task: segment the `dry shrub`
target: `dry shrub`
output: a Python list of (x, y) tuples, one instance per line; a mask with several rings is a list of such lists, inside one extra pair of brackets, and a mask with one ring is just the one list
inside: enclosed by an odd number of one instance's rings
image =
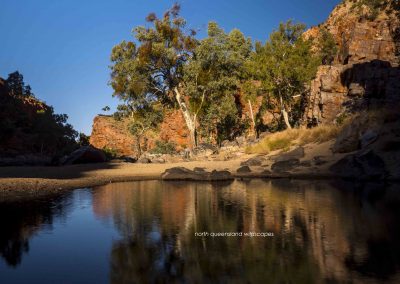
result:
[(317, 127), (309, 129), (289, 129), (284, 131), (271, 134), (266, 137), (257, 144), (246, 148), (246, 153), (263, 154), (267, 154), (273, 151), (280, 150), (287, 151), (290, 147), (295, 146), (301, 146), (306, 144), (315, 143), (322, 143), (331, 140), (335, 138), (339, 132), (340, 128), (334, 125), (322, 125)]

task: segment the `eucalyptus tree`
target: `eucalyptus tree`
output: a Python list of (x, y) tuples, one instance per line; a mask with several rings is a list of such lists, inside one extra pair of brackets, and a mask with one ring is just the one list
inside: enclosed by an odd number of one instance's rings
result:
[(297, 119), (292, 116), (295, 108), (295, 102), (294, 98), (302, 96), (306, 90), (306, 86), (315, 75), (317, 67), (320, 62), (320, 57), (312, 55), (311, 48), (311, 41), (303, 39), (302, 35), (305, 29), (305, 25), (301, 24), (294, 24), (290, 21), (280, 24), (277, 30), (273, 31), (265, 44), (257, 43), (252, 62), (252, 70), (255, 77), (261, 81), (263, 89), (274, 98), (278, 105), (284, 122), (287, 128), (292, 128), (291, 123)]
[(238, 107), (238, 97), (242, 80), (243, 82), (245, 71), (245, 63), (250, 56), (252, 48), (251, 40), (247, 38), (236, 28), (229, 33), (225, 33), (215, 22), (208, 23), (208, 30), (207, 37), (201, 40), (199, 44), (194, 51), (191, 60), (184, 66), (184, 78), (185, 92), (190, 99), (190, 106), (193, 111), (195, 123), (200, 125), (199, 131), (202, 135), (218, 141), (231, 138), (240, 130), (241, 119)]
[(113, 48), (111, 58), (112, 63), (111, 84), (114, 90), (114, 95), (125, 102), (132, 113), (140, 109), (151, 109), (151, 105), (156, 102), (160, 103), (165, 107), (177, 107), (181, 110), (190, 134), (192, 147), (195, 143), (195, 121), (184, 94), (183, 75), (184, 66), (191, 57), (197, 44), (194, 31), (185, 29), (186, 21), (179, 16), (180, 6), (176, 4), (161, 17), (159, 18), (153, 13), (149, 14), (146, 19), (150, 26), (138, 26), (132, 31), (136, 41), (124, 41)]

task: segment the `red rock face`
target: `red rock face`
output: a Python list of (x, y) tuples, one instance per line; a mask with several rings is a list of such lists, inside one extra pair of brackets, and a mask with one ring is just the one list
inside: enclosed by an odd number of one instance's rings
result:
[(136, 142), (134, 137), (128, 132), (126, 126), (123, 122), (117, 121), (111, 116), (105, 116), (99, 115), (94, 118), (91, 137), (90, 138), (90, 144), (97, 148), (102, 149), (106, 148), (115, 150), (121, 155), (131, 156), (136, 154), (134, 146)]
[(190, 145), (190, 139), (189, 132), (186, 126), (184, 118), (182, 114), (179, 110), (173, 110), (164, 115), (164, 119), (160, 126), (159, 139), (163, 141), (167, 141), (177, 144), (177, 150), (184, 149)]
[[(97, 148), (102, 149), (107, 148), (115, 150), (119, 155), (134, 156), (138, 155), (137, 141), (135, 137), (128, 132), (128, 122), (120, 121), (116, 121), (113, 117), (100, 115), (94, 118), (92, 133), (90, 139), (90, 144)], [(174, 143), (177, 147), (178, 151), (189, 146), (190, 140), (183, 116), (179, 110), (173, 110), (168, 112), (164, 115), (164, 119), (156, 133), (152, 131), (148, 131), (141, 140), (142, 151), (151, 150), (154, 146), (157, 140)]]
[[(399, 82), (400, 72), (398, 67), (400, 61), (398, 48), (400, 37), (396, 36), (400, 29), (400, 21), (397, 15), (389, 11), (382, 11), (373, 19), (366, 18), (365, 11), (357, 12), (351, 8), (353, 1), (345, 1), (334, 9), (326, 22), (322, 26), (332, 33), (339, 48), (339, 53), (333, 66), (320, 66), (315, 79), (311, 84), (311, 88), (305, 121), (312, 121), (320, 123), (331, 123), (343, 113), (358, 104), (366, 102), (365, 98), (378, 98), (387, 103), (392, 103), (399, 100), (400, 88)], [(318, 28), (313, 28), (305, 33), (305, 37), (318, 37)]]

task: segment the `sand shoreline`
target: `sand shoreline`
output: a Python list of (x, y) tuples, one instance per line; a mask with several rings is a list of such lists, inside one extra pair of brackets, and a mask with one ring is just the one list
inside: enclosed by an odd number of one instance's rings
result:
[(240, 165), (240, 160), (236, 161), (222, 162), (199, 161), (163, 164), (145, 164), (115, 163), (93, 164), (64, 166), (60, 167), (4, 167), (0, 168), (0, 195), (10, 191), (29, 192), (40, 191), (45, 190), (50, 191), (66, 189), (73, 189), (103, 185), (112, 182), (121, 182), (145, 180), (154, 180), (161, 179), (161, 174), (167, 169), (174, 167), (184, 167), (191, 169), (197, 167), (201, 167), (207, 170), (230, 170), (233, 174)]
[(313, 174), (308, 175), (303, 173), (298, 175), (294, 174), (284, 174), (274, 175), (262, 173), (262, 169), (240, 174), (235, 171), (240, 167), (241, 160), (232, 160), (230, 161), (197, 161), (162, 164), (146, 164), (112, 163), (77, 165), (58, 167), (6, 167), (0, 168), (0, 197), (18, 194), (41, 194), (45, 192), (52, 192), (104, 185), (110, 183), (149, 180), (160, 180), (163, 172), (167, 169), (175, 167), (184, 167), (192, 170), (196, 167), (203, 168), (208, 171), (217, 170), (229, 170), (235, 178), (301, 178), (305, 179), (310, 178), (332, 178), (332, 176), (321, 173), (317, 175)]
[(104, 185), (109, 183), (154, 180), (161, 180), (161, 175), (166, 170), (175, 167), (183, 167), (192, 170), (196, 167), (204, 168), (206, 171), (219, 170), (226, 170), (230, 171), (234, 178), (242, 179), (249, 178), (258, 178), (275, 179), (286, 178), (291, 179), (328, 180), (341, 178), (330, 171), (322, 168), (317, 169), (305, 169), (301, 171), (294, 171), (282, 173), (275, 173), (265, 172), (265, 168), (259, 167), (252, 167), (252, 171), (248, 173), (236, 173), (243, 159), (238, 160), (222, 161), (195, 161), (174, 163), (158, 164), (107, 163), (101, 164), (96, 164), (76, 165), (57, 167), (0, 167), (0, 200), (18, 197), (36, 196), (81, 188), (85, 188)]

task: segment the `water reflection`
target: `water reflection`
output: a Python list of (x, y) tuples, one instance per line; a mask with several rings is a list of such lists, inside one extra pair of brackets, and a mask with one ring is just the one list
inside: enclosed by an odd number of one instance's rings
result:
[[(400, 259), (400, 187), (377, 184), (360, 185), (346, 184), (331, 184), (326, 182), (278, 180), (271, 181), (249, 180), (223, 184), (148, 181), (140, 182), (112, 184), (87, 191), (76, 199), (77, 194), (65, 195), (54, 198), (21, 203), (0, 203), (0, 254), (10, 267), (24, 271), (29, 264), (18, 266), (29, 247), (30, 238), (40, 239), (44, 231), (50, 231), (66, 241), (74, 243), (69, 250), (70, 255), (87, 250), (94, 235), (97, 240), (95, 250), (109, 252), (107, 256), (93, 252), (85, 257), (86, 268), (95, 271), (103, 262), (103, 271), (109, 269), (108, 273), (90, 275), (95, 282), (128, 283), (187, 282), (282, 283), (347, 282), (363, 283), (390, 282), (399, 283)], [(275, 237), (196, 237), (195, 232), (273, 232)], [(73, 234), (67, 229), (52, 228), (52, 223), (62, 222), (75, 224), (78, 232)], [(70, 264), (66, 271), (74, 270), (70, 265), (82, 266), (84, 259)], [(80, 273), (70, 278), (71, 282), (79, 282)], [(58, 247), (48, 244), (44, 249), (57, 251)], [(89, 206), (89, 211), (79, 207), (82, 202)], [(2, 270), (0, 262), (0, 279)]]
[[(334, 187), (325, 183), (293, 182), (287, 180), (269, 181), (254, 180), (249, 182), (237, 182), (229, 186), (213, 185), (206, 183), (195, 184), (146, 182), (138, 183), (134, 187), (130, 184), (117, 184), (99, 188), (94, 194), (94, 212), (98, 217), (112, 219), (123, 238), (113, 245), (111, 263), (112, 282), (117, 283), (127, 282), (131, 279), (149, 280), (154, 283), (160, 280), (196, 282), (213, 281), (227, 282), (247, 280), (251, 282), (258, 282), (267, 279), (274, 282), (314, 282), (321, 279), (336, 281), (364, 281), (368, 279), (393, 279), (400, 265), (400, 233), (397, 225), (400, 220), (400, 193), (393, 188), (385, 188), (378, 184), (360, 188), (344, 184)], [(216, 232), (260, 232), (271, 231), (275, 233), (274, 238), (204, 238), (194, 237), (194, 232)]]
[(0, 226), (1, 230), (0, 237), (0, 255), (6, 262), (9, 266), (16, 267), (21, 263), (23, 255), (29, 252), (29, 239), (41, 231), (48, 230), (52, 230), (52, 225), (55, 218), (65, 219), (70, 206), (70, 194), (61, 194), (63, 195), (52, 196), (52, 198), (40, 198), (33, 200), (28, 200), (16, 202), (6, 202), (0, 203)]

